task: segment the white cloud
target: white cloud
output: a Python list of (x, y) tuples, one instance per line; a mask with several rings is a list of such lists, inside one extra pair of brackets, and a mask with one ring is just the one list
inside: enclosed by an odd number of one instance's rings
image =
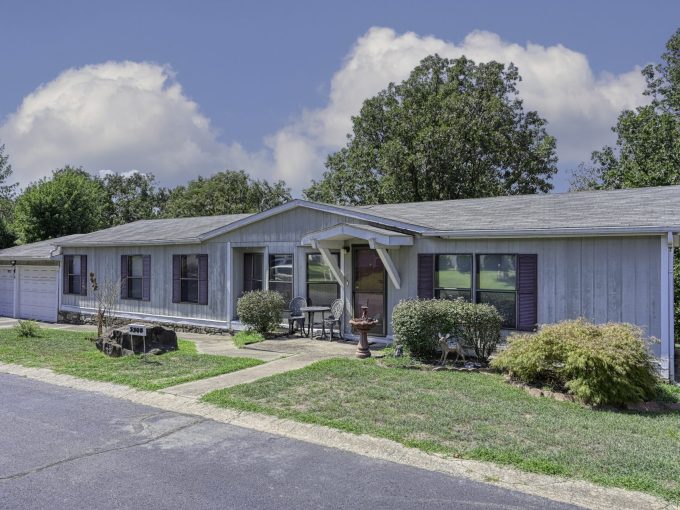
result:
[(82, 166), (94, 172), (104, 169), (122, 172), (137, 168), (155, 174), (163, 184), (173, 184), (225, 168), (246, 169), (254, 176), (285, 180), (298, 192), (321, 174), (326, 156), (346, 143), (346, 135), (351, 129), (351, 116), (357, 114), (364, 99), (377, 93), (391, 81), (402, 81), (422, 58), (434, 53), (453, 58), (464, 55), (477, 61), (515, 62), (523, 78), (519, 88), (527, 109), (535, 109), (549, 121), (548, 131), (557, 137), (560, 160), (564, 163), (587, 160), (591, 151), (612, 140), (610, 129), (621, 109), (634, 107), (643, 102), (643, 80), (637, 67), (618, 75), (593, 73), (585, 55), (559, 45), (546, 47), (534, 44), (519, 45), (504, 41), (496, 34), (478, 31), (471, 33), (458, 44), (433, 37), (410, 33), (399, 34), (388, 28), (372, 28), (358, 39), (331, 80), (327, 104), (323, 108), (301, 111), (293, 121), (263, 139), (262, 150), (250, 152), (237, 142), (222, 143), (196, 103), (186, 98), (170, 67), (144, 62), (111, 62), (68, 70), (27, 96), (14, 114), (10, 115), (0, 127), (0, 139), (5, 143), (17, 176), (22, 184), (48, 174), (50, 170), (68, 163)]
[(248, 154), (238, 143), (224, 144), (219, 142), (208, 118), (201, 113), (197, 104), (186, 97), (169, 67), (145, 62), (108, 62), (68, 70), (27, 96), (19, 107), (0, 127), (0, 140), (7, 145), (16, 177), (23, 185), (48, 174), (53, 169), (69, 164), (81, 166), (93, 172), (104, 170), (122, 172), (138, 169), (156, 174), (163, 183), (178, 183), (201, 174), (207, 174), (227, 167), (252, 169), (255, 173), (266, 171), (269, 166), (259, 154)]
[(351, 129), (351, 116), (357, 114), (364, 99), (374, 95), (389, 83), (404, 80), (423, 57), (435, 53), (452, 59), (464, 55), (478, 62), (493, 60), (517, 65), (522, 78), (519, 87), (526, 109), (536, 110), (549, 121), (548, 130), (558, 139), (558, 154), (562, 162), (577, 162), (589, 159), (590, 152), (612, 141), (611, 127), (622, 109), (635, 107), (644, 101), (642, 94), (644, 83), (639, 67), (618, 75), (606, 74), (594, 75), (586, 56), (560, 45), (546, 47), (534, 44), (521, 45), (505, 42), (496, 34), (479, 31), (470, 33), (459, 45), (429, 36), (423, 37), (410, 32), (400, 35), (390, 28), (372, 28), (358, 40), (331, 81), (329, 100), (325, 107), (303, 112), (297, 120), (273, 137), (280, 142), (272, 146), (277, 163), (286, 158), (294, 158), (298, 150), (307, 165), (298, 167), (296, 175), (288, 179), (297, 188), (305, 186), (310, 178), (319, 176), (326, 154), (346, 143), (346, 135)]

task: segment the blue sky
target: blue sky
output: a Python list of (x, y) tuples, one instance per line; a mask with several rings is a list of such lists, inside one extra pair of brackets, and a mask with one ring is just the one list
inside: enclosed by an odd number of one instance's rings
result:
[[(0, 47), (5, 48), (0, 89), (0, 141), (5, 143), (18, 179), (25, 184), (68, 162), (90, 170), (153, 171), (163, 185), (226, 168), (244, 168), (258, 177), (287, 179), (297, 192), (322, 172), (324, 155), (338, 148), (361, 99), (383, 88), (391, 79), (401, 79), (427, 52), (436, 51), (452, 56), (464, 53), (475, 58), (513, 59), (525, 79), (520, 90), (528, 105), (549, 119), (549, 130), (557, 135), (561, 169), (571, 168), (612, 137), (608, 131), (620, 109), (642, 103), (639, 67), (657, 59), (680, 20), (680, 2), (633, 2), (499, 2), (477, 1), (471, 2), (180, 2), (176, 1), (150, 2), (3, 2)], [(565, 171), (556, 181), (557, 190), (566, 189)]]

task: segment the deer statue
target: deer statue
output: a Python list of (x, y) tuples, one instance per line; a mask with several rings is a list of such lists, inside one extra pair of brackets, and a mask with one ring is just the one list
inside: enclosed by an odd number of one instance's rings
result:
[(446, 334), (438, 333), (439, 339), (438, 341), (442, 352), (442, 355), (440, 361), (441, 364), (444, 365), (449, 354), (450, 353), (456, 353), (456, 358), (454, 363), (458, 361), (461, 357), (464, 362), (465, 360), (464, 349), (459, 339), (454, 339), (452, 344), (448, 343), (451, 338), (451, 334)]

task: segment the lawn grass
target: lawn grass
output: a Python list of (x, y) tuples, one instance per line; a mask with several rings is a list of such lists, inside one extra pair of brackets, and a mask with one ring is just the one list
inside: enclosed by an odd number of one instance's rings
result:
[(234, 345), (238, 348), (242, 348), (247, 345), (264, 341), (265, 339), (263, 335), (257, 332), (253, 331), (239, 331), (234, 335), (233, 339)]
[[(615, 486), (652, 493), (675, 502), (680, 501), (680, 412), (653, 414), (592, 410), (576, 404), (531, 396), (522, 389), (509, 385), (499, 375), (442, 371), (434, 372), (380, 367), (374, 361), (335, 359), (318, 362), (303, 369), (274, 376), (251, 383), (213, 392), (205, 396), (203, 400), (222, 406), (270, 414), (300, 421), (320, 424), (355, 433), (385, 437), (422, 450), (510, 465), (528, 471), (583, 479), (604, 485)], [(672, 389), (667, 396), (670, 400), (678, 396)]]
[(112, 382), (146, 390), (154, 390), (182, 383), (226, 373), (261, 364), (261, 361), (249, 358), (239, 358), (200, 354), (196, 352), (195, 343), (179, 340), (179, 350), (158, 356), (149, 356), (146, 362), (139, 356), (130, 356), (118, 358), (110, 358), (98, 351), (90, 338), (92, 334), (42, 328), (38, 338), (26, 338), (18, 336), (14, 329), (0, 330), (0, 361), (32, 367), (50, 368), (57, 372), (94, 380)]

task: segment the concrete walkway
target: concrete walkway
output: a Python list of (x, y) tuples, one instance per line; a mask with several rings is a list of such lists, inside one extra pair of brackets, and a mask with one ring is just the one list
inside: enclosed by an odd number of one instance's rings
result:
[(203, 395), (215, 390), (252, 382), (262, 378), (302, 368), (322, 359), (326, 359), (334, 356), (321, 356), (310, 354), (300, 354), (279, 359), (253, 367), (244, 369), (210, 378), (202, 379), (166, 388), (158, 391), (188, 398), (198, 399)]
[(230, 338), (205, 335), (182, 335), (195, 343), (199, 352), (214, 354), (255, 358), (268, 363), (206, 379), (189, 382), (163, 389), (162, 392), (189, 398), (196, 398), (215, 390), (252, 382), (262, 378), (302, 368), (320, 360), (339, 357), (352, 357), (357, 346), (348, 342), (332, 342), (296, 337), (274, 339), (248, 345), (241, 349), (236, 348)]

